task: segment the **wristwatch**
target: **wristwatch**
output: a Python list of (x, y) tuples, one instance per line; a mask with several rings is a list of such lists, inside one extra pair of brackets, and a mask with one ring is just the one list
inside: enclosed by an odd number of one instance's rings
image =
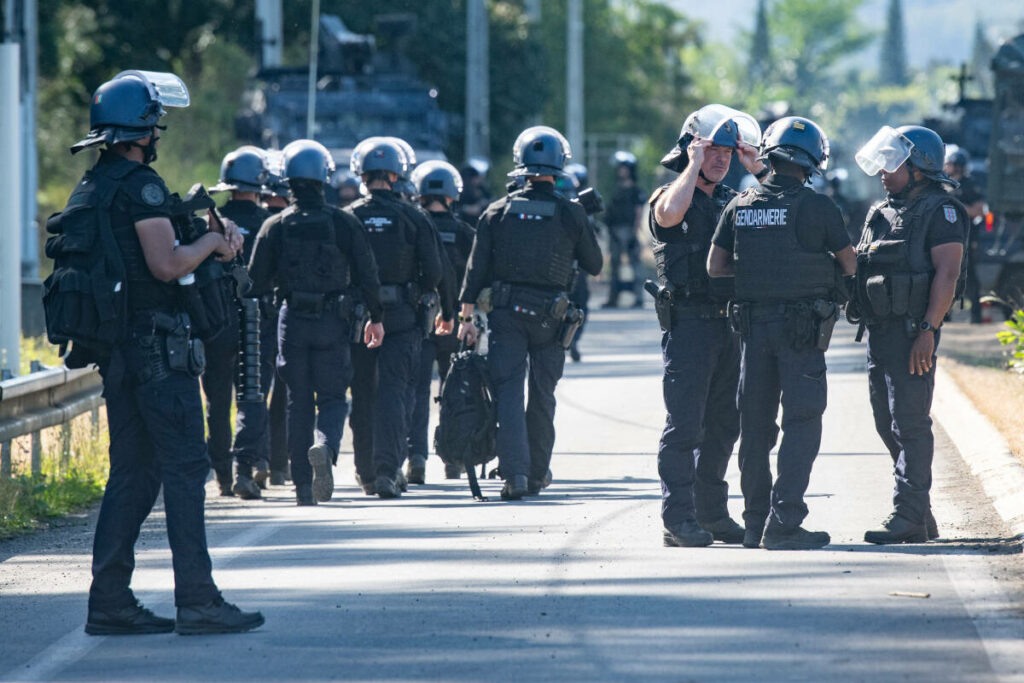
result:
[(766, 177), (770, 172), (770, 168), (766, 163), (760, 172), (754, 174), (755, 179), (759, 181)]
[(919, 331), (923, 332), (930, 331), (934, 332), (935, 328), (929, 323), (927, 319), (922, 319), (918, 326)]
[(470, 315), (471, 316), (467, 316), (459, 314), (458, 318), (459, 322), (464, 323), (470, 323), (474, 322), (474, 316)]

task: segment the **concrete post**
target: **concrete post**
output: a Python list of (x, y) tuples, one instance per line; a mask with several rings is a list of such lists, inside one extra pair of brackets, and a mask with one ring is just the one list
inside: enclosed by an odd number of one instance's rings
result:
[(271, 68), (281, 66), (282, 62), (283, 40), (282, 21), (282, 0), (256, 0), (256, 14), (260, 32), (261, 50), (261, 68)]
[(490, 155), (489, 128), (489, 33), (486, 0), (467, 0), (467, 26), (466, 109), (465, 156), (489, 159)]
[(309, 61), (309, 69), (307, 107), (306, 138), (315, 139), (316, 89), (318, 65), (320, 0), (312, 0)]
[(20, 44), (7, 42), (0, 44), (0, 167), (9, 171), (0, 173), (0, 272), (0, 357), (4, 362), (0, 370), (7, 369), (13, 374), (18, 374), (20, 361), (21, 309), (21, 265), (22, 215), (21, 172), (9, 169), (21, 169), (21, 124), (20, 95)]
[(575, 158), (581, 160), (585, 157), (584, 143), (585, 127), (584, 116), (583, 5), (582, 0), (568, 0), (567, 42), (567, 75), (566, 86), (567, 90), (566, 135)]

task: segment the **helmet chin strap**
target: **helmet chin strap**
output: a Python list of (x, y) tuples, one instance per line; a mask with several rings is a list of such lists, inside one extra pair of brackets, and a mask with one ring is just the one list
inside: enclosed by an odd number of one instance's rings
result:
[(138, 148), (143, 151), (143, 163), (147, 165), (153, 163), (157, 158), (157, 154), (156, 143), (158, 138), (151, 136), (150, 140), (147, 144), (143, 145), (133, 141), (129, 143), (130, 146)]

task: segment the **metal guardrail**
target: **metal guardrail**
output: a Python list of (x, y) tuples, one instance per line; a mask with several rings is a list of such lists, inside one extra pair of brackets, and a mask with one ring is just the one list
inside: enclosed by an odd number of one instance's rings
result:
[(0, 477), (10, 477), (12, 473), (12, 440), (27, 435), (32, 436), (31, 461), (31, 473), (41, 472), (41, 430), (59, 425), (64, 427), (63, 439), (64, 461), (70, 456), (70, 420), (91, 410), (95, 426), (98, 422), (98, 409), (103, 403), (101, 378), (98, 371), (92, 368), (72, 370), (62, 367), (48, 369), (0, 382)]

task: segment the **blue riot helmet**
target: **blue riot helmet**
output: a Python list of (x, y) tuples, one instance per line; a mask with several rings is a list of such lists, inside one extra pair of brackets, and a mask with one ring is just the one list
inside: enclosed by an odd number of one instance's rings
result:
[(432, 196), (446, 197), (454, 201), (458, 201), (463, 189), (463, 180), (461, 175), (455, 167), (447, 162), (439, 160), (431, 160), (420, 165), (411, 173), (411, 180), (415, 187), (419, 196), (423, 197)]
[(869, 175), (875, 175), (883, 171), (889, 173), (896, 171), (904, 162), (917, 169), (926, 177), (936, 182), (945, 183), (957, 187), (958, 183), (944, 173), (943, 167), (945, 154), (945, 147), (939, 135), (932, 130), (921, 126), (909, 125), (894, 129), (889, 126), (883, 126), (855, 155), (855, 160), (862, 170)]
[(713, 145), (736, 148), (741, 142), (755, 147), (760, 144), (761, 138), (760, 126), (752, 116), (741, 111), (719, 104), (709, 104), (691, 113), (684, 122), (676, 145), (661, 160), (661, 165), (670, 170), (681, 173), (689, 163), (688, 147), (695, 138), (711, 140)]
[(405, 157), (406, 171), (402, 177), (408, 177), (417, 165), (417, 160), (415, 152), (411, 145), (406, 141), (397, 137), (389, 136), (384, 139), (396, 145), (401, 150)]
[(350, 169), (354, 174), (361, 176), (376, 171), (392, 172), (401, 178), (406, 176), (408, 172), (408, 160), (404, 151), (392, 141), (383, 137), (371, 137), (360, 142), (353, 150), (350, 160)]
[(267, 166), (267, 175), (261, 193), (265, 196), (273, 196), (287, 198), (291, 195), (283, 176), (284, 170), (284, 156), (282, 150), (264, 150), (264, 155)]
[(581, 190), (590, 186), (588, 168), (582, 164), (573, 162), (565, 166), (564, 171), (565, 174), (570, 175), (575, 179), (577, 189)]
[(283, 176), (286, 182), (297, 180), (309, 180), (321, 183), (327, 183), (335, 169), (333, 159), (328, 150), (321, 144), (315, 141), (306, 139), (300, 139), (290, 143), (283, 149)]
[(507, 175), (514, 176), (558, 175), (563, 171), (566, 162), (571, 158), (571, 151), (568, 141), (556, 130), (547, 126), (534, 126), (523, 131), (517, 138), (513, 146), (513, 158), (516, 168)]
[(944, 163), (956, 167), (960, 167), (966, 172), (970, 161), (970, 157), (966, 150), (955, 144), (947, 144), (945, 150)]
[(943, 169), (945, 158), (945, 146), (940, 136), (934, 131), (926, 127), (914, 125), (904, 125), (896, 130), (913, 144), (908, 162), (926, 177), (936, 182), (949, 184), (955, 187), (960, 185), (947, 175)]
[(569, 199), (574, 199), (578, 197), (579, 187), (578, 181), (574, 176), (567, 173), (563, 173), (555, 177), (555, 188), (558, 193)]
[(770, 125), (764, 134), (760, 149), (760, 158), (793, 163), (813, 173), (823, 173), (827, 167), (829, 155), (829, 142), (827, 137), (817, 124), (807, 118), (791, 116), (779, 119)]
[[(140, 71), (127, 71), (104, 83), (95, 91), (90, 104), (90, 131), (88, 136), (71, 147), (72, 154), (100, 144), (129, 143), (151, 136), (161, 117), (166, 113), (163, 107), (187, 107), (189, 103), (188, 89), (175, 74)], [(155, 139), (145, 146), (145, 162), (150, 163), (156, 159)]]
[(486, 159), (482, 157), (469, 157), (465, 165), (462, 170), (462, 174), (465, 179), (471, 176), (486, 176), (490, 169), (490, 162)]
[(231, 152), (224, 157), (221, 165), (220, 176), (218, 184), (210, 188), (210, 192), (232, 191), (253, 192), (259, 192), (266, 181), (268, 174), (267, 161), (263, 150), (254, 146), (246, 145)]

